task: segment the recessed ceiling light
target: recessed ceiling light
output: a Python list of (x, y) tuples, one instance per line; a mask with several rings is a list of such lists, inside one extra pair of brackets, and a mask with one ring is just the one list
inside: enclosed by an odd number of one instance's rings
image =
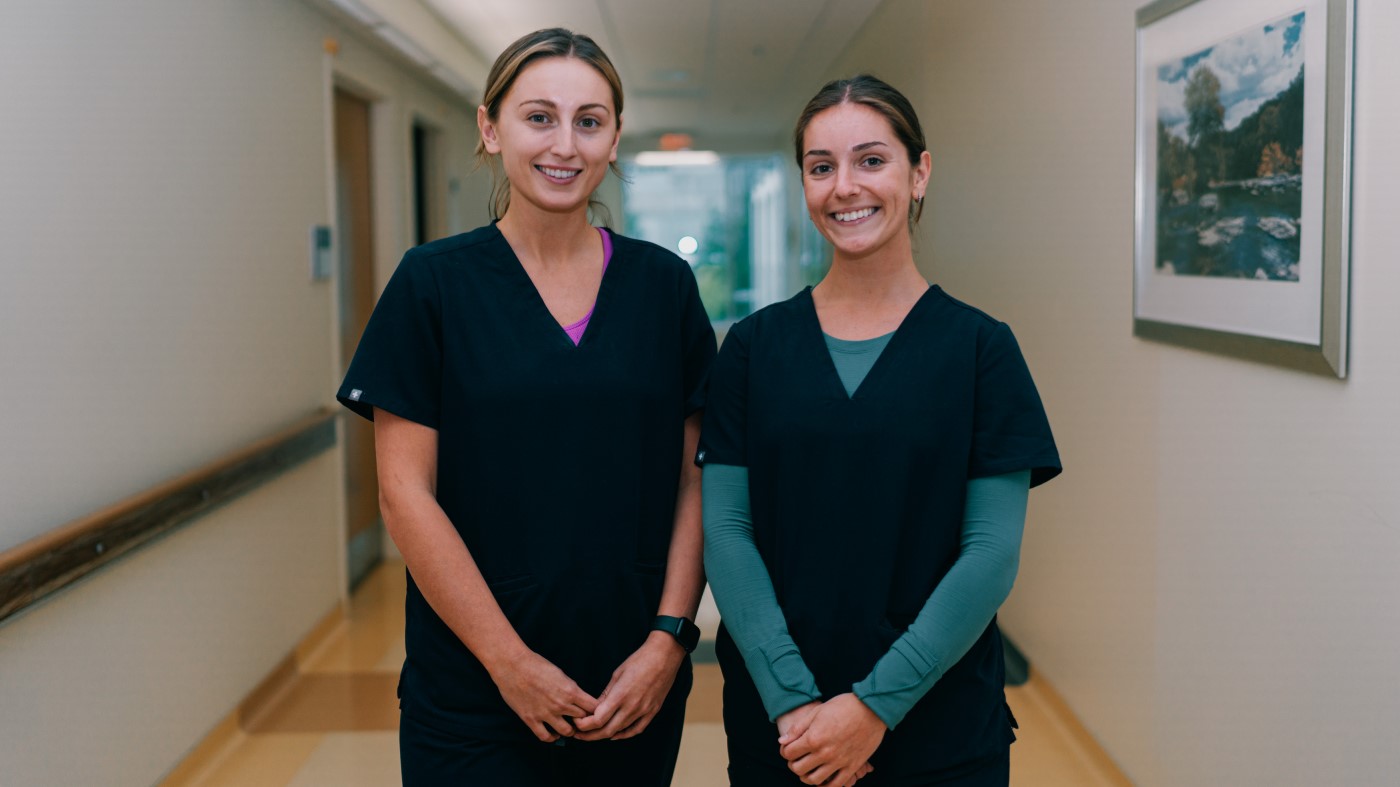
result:
[(679, 151), (646, 151), (637, 154), (634, 159), (636, 165), (646, 167), (679, 166), (710, 166), (719, 163), (719, 155), (712, 151), (699, 151), (681, 150)]

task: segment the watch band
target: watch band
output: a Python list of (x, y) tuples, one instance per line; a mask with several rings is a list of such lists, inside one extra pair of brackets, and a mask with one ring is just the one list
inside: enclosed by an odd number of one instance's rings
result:
[(688, 618), (659, 615), (653, 621), (652, 630), (661, 631), (671, 634), (687, 653), (692, 653), (698, 644), (700, 633), (698, 626)]

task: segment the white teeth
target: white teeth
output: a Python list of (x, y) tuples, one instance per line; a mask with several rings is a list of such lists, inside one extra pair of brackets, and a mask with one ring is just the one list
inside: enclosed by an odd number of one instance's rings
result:
[(871, 207), (849, 212), (833, 214), (838, 221), (846, 222), (853, 221), (867, 217), (875, 212), (875, 208)]
[(551, 177), (560, 178), (570, 178), (580, 173), (578, 171), (570, 170), (554, 169), (546, 167), (540, 167), (540, 170)]

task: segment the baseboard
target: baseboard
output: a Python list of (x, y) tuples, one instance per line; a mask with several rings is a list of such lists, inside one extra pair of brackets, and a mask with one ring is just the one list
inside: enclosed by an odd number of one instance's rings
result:
[(345, 609), (338, 602), (303, 638), (249, 693), (245, 699), (214, 726), (206, 736), (158, 783), (160, 787), (179, 787), (197, 783), (219, 766), (222, 760), (242, 739), (244, 732), (257, 717), (275, 705), (277, 700), (295, 683), (301, 667), (327, 642), (345, 619)]
[(1052, 714), (1072, 743), (1103, 777), (1113, 784), (1123, 787), (1132, 787), (1133, 783), (1106, 752), (1098, 741), (1081, 722), (1079, 718), (1046, 678), (1043, 672), (1036, 670), (1031, 674), (1031, 678), (1018, 690), (1035, 693), (1037, 700)]

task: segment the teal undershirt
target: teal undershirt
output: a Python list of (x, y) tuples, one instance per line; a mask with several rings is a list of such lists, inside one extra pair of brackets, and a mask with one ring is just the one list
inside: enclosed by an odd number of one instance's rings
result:
[[(1029, 490), (1029, 470), (969, 480), (958, 558), (925, 603), (916, 618), (865, 678), (850, 689), (892, 730), (947, 670), (971, 649), (1010, 592), (1016, 574)], [(790, 633), (754, 539), (746, 467), (706, 464), (703, 480), (706, 571), (725, 625), (746, 661), (770, 720), (822, 696)], [(849, 396), (856, 390), (894, 334), (854, 341), (826, 337), (833, 364)]]
[(845, 340), (823, 334), (829, 352), (838, 375), (848, 395), (852, 396), (880, 356), (894, 334), (892, 332), (871, 339), (863, 340)]

